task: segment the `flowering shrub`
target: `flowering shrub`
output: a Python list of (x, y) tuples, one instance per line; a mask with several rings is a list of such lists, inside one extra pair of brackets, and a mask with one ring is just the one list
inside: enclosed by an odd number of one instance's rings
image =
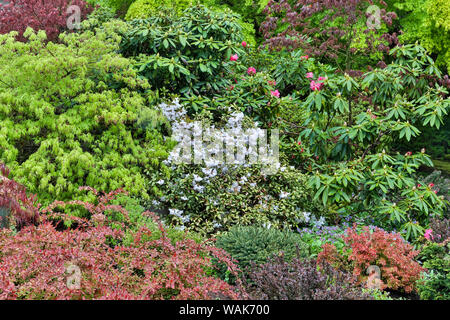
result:
[[(178, 149), (173, 150), (165, 163), (172, 169), (170, 179), (161, 179), (156, 183), (161, 191), (159, 199), (152, 200), (152, 205), (159, 209), (164, 208), (170, 209), (168, 219), (175, 225), (204, 234), (212, 234), (227, 230), (233, 225), (238, 224), (247, 225), (255, 223), (272, 224), (275, 228), (294, 227), (302, 217), (301, 212), (305, 211), (316, 212), (322, 209), (317, 203), (308, 201), (308, 190), (305, 186), (305, 176), (293, 167), (285, 167), (267, 155), (260, 157), (258, 164), (240, 163), (239, 158), (225, 163), (214, 157), (206, 157), (207, 154), (226, 154), (223, 144), (213, 144), (216, 138), (223, 142), (234, 139), (234, 135), (241, 135), (246, 139), (237, 139), (237, 150), (246, 150), (245, 157), (249, 151), (243, 147), (245, 140), (259, 133), (259, 128), (241, 113), (235, 112), (222, 118), (222, 123), (216, 123), (213, 131), (208, 128), (209, 121), (204, 119), (204, 123), (192, 123), (186, 116), (187, 112), (177, 100), (170, 104), (161, 104), (160, 108), (171, 122), (174, 134), (173, 139), (180, 143), (186, 143), (190, 151), (185, 155)], [(204, 136), (206, 140), (194, 145), (194, 139), (184, 140), (188, 134), (198, 137)], [(201, 164), (194, 163), (191, 154), (192, 149), (201, 160)], [(275, 174), (267, 174), (263, 169), (273, 169)], [(252, 135), (246, 135), (244, 130), (248, 126)], [(191, 164), (186, 164), (183, 160), (189, 160)], [(200, 130), (205, 123), (205, 131)], [(186, 155), (191, 158), (185, 159)]]
[(9, 173), (9, 169), (4, 164), (0, 162), (0, 228), (5, 227), (13, 227), (20, 230), (23, 227), (28, 225), (37, 224), (39, 220), (39, 204), (37, 204), (37, 200), (35, 195), (28, 196), (26, 193), (26, 188), (19, 184), (13, 180), (8, 179)]
[(347, 230), (347, 235), (343, 237), (347, 247), (342, 254), (338, 253), (335, 246), (331, 244), (327, 244), (323, 246), (323, 250), (318, 256), (318, 262), (326, 261), (338, 268), (347, 270), (351, 270), (361, 283), (366, 280), (365, 272), (368, 267), (372, 265), (378, 266), (381, 271), (382, 288), (388, 288), (396, 290), (403, 290), (406, 292), (410, 292), (416, 289), (415, 283), (420, 277), (420, 273), (425, 270), (414, 260), (418, 252), (397, 233), (389, 233), (378, 228), (371, 232), (368, 227), (363, 227), (363, 232), (357, 234), (355, 227)]
[(4, 34), (13, 31), (18, 31), (17, 39), (21, 41), (26, 41), (27, 39), (23, 34), (28, 27), (32, 27), (35, 31), (44, 30), (47, 36), (47, 40), (52, 41), (57, 40), (60, 33), (67, 30), (67, 20), (73, 12), (67, 12), (68, 7), (73, 5), (80, 7), (80, 20), (85, 19), (88, 14), (94, 9), (82, 0), (54, 0), (50, 1), (30, 0), (9, 0), (5, 3), (0, 3), (0, 34)]
[[(346, 211), (345, 207), (354, 206), (348, 210), (371, 211), (377, 218), (378, 227), (400, 230), (407, 240), (415, 239), (422, 235), (431, 217), (442, 215), (446, 207), (445, 198), (429, 187), (416, 187), (417, 182), (412, 176), (421, 165), (434, 166), (425, 149), (420, 152), (407, 152), (403, 155), (393, 151), (389, 142), (391, 138), (409, 141), (421, 133), (415, 125), (422, 124), (439, 129), (450, 106), (447, 89), (439, 85), (434, 86), (425, 81), (420, 74), (432, 73), (430, 80), (440, 78), (441, 74), (423, 48), (419, 46), (406, 45), (392, 50), (391, 54), (396, 60), (384, 68), (378, 68), (359, 77), (352, 77), (347, 74), (343, 75), (321, 74), (324, 83), (320, 90), (312, 90), (306, 99), (303, 108), (310, 113), (299, 132), (298, 140), (307, 141), (311, 152), (319, 157), (322, 161), (317, 161), (308, 169), (315, 173), (310, 182), (317, 191), (314, 198), (321, 198), (323, 202), (336, 207), (336, 211), (341, 213)], [(418, 73), (414, 73), (415, 68), (421, 69)], [(420, 62), (415, 67), (415, 59)], [(314, 89), (319, 89), (316, 82)]]
[(368, 300), (372, 299), (371, 295), (362, 291), (362, 289), (356, 285), (353, 277), (349, 274), (334, 269), (328, 264), (319, 265), (315, 260), (302, 260), (295, 258), (290, 262), (286, 261), (282, 255), (273, 258), (266, 263), (258, 266), (253, 266), (253, 270), (250, 274), (251, 283), (247, 288), (251, 299), (264, 300)]

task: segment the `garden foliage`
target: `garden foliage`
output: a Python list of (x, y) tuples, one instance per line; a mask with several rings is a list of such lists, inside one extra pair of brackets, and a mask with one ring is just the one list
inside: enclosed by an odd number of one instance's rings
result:
[[(29, 192), (38, 193), (43, 204), (47, 204), (57, 198), (64, 200), (73, 199), (79, 186), (87, 185), (105, 191), (124, 187), (132, 194), (147, 198), (153, 189), (148, 186), (155, 169), (162, 173), (167, 172), (161, 162), (167, 155), (167, 150), (171, 148), (171, 142), (164, 139), (157, 129), (143, 128), (138, 125), (139, 116), (149, 109), (144, 91), (149, 88), (148, 82), (138, 77), (131, 61), (117, 54), (120, 37), (116, 33), (126, 27), (125, 23), (115, 20), (95, 30), (81, 33), (64, 34), (61, 38), (61, 43), (45, 42), (45, 32), (34, 33), (30, 28), (24, 35), (29, 39), (26, 43), (14, 41), (14, 33), (0, 36), (0, 127), (0, 156), (12, 170), (14, 179), (28, 188)], [(156, 114), (154, 120), (159, 122)]]
[(45, 30), (48, 41), (58, 41), (58, 37), (61, 32), (69, 30), (67, 24), (68, 18), (76, 11), (70, 10), (70, 6), (78, 6), (80, 9), (80, 20), (85, 19), (88, 14), (94, 9), (83, 0), (54, 0), (50, 1), (32, 0), (8, 0), (7, 3), (0, 4), (0, 34), (4, 34), (13, 31), (17, 31), (16, 39), (22, 41), (26, 41), (27, 39), (24, 33), (28, 27), (32, 28), (36, 31), (41, 30)]

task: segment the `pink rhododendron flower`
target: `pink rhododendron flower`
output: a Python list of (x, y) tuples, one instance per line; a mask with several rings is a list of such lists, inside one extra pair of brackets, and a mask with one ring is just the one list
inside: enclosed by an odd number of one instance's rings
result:
[(318, 81), (322, 81), (328, 79), (325, 77), (320, 77), (319, 76)]
[(248, 74), (251, 75), (252, 75), (256, 74), (256, 69), (253, 67), (249, 67), (247, 71)]
[(230, 56), (230, 61), (237, 61), (238, 59), (238, 55), (236, 54)]
[(432, 229), (427, 229), (426, 231), (425, 229), (425, 233), (424, 236), (427, 240), (431, 240), (433, 238), (432, 233)]
[(323, 84), (324, 83), (316, 82), (313, 80), (312, 82), (311, 80), (310, 86), (311, 90), (315, 91), (317, 91), (315, 90), (320, 91)]
[(430, 183), (428, 186), (431, 188), (434, 187), (434, 183)]
[(310, 57), (307, 55), (303, 56), (301, 56), (300, 59), (302, 60), (306, 60)]
[(246, 41), (242, 41), (242, 43), (241, 43), (243, 47), (246, 47), (247, 45)]
[(311, 80), (314, 76), (312, 72), (308, 72), (307, 74), (306, 72), (306, 78), (309, 78), (307, 79), (311, 78)]
[(274, 90), (276, 91), (271, 91), (271, 95), (278, 98), (280, 97), (280, 94), (278, 90)]

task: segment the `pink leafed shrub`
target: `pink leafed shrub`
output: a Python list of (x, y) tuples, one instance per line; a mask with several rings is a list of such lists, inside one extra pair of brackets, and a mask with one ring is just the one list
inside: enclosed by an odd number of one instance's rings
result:
[(0, 34), (4, 34), (13, 31), (18, 31), (19, 34), (16, 40), (25, 41), (23, 34), (27, 27), (31, 27), (35, 30), (45, 30), (49, 41), (53, 41), (57, 39), (59, 34), (64, 31), (68, 30), (67, 25), (67, 20), (74, 12), (67, 13), (67, 8), (72, 5), (80, 7), (80, 20), (82, 21), (94, 9), (82, 0), (54, 0), (50, 1), (34, 0), (9, 0), (4, 4), (0, 4)]
[[(37, 226), (27, 226), (15, 234), (9, 229), (0, 229), (0, 299), (200, 299), (210, 299), (221, 298), (236, 299), (240, 297), (234, 288), (225, 282), (210, 275), (213, 266), (212, 257), (227, 265), (232, 274), (237, 274), (237, 267), (226, 252), (207, 243), (198, 243), (190, 239), (183, 239), (173, 244), (157, 217), (150, 213), (142, 213), (157, 222), (161, 236), (152, 239), (150, 229), (144, 226), (137, 228), (127, 228), (127, 222), (120, 228), (110, 226), (106, 212), (113, 210), (123, 213), (128, 221), (125, 209), (108, 204), (120, 190), (99, 197), (97, 191), (90, 188), (85, 188), (98, 196), (96, 205), (80, 201), (67, 203), (57, 202), (45, 209), (46, 213), (41, 215), (41, 223)], [(55, 213), (53, 209), (75, 204), (84, 207), (92, 214), (90, 220), (76, 217), (66, 217), (77, 222), (78, 227), (57, 231), (54, 219), (57, 216), (62, 217), (64, 213)], [(126, 234), (131, 240), (128, 245), (122, 244)]]
[[(112, 239), (120, 239), (123, 235), (122, 231), (103, 226), (91, 227), (84, 229), (58, 231), (47, 221), (37, 227), (33, 226), (25, 228), (14, 236), (7, 228), (0, 231), (0, 299), (212, 299), (218, 296), (232, 298), (239, 298), (232, 287), (223, 281), (207, 275), (206, 271), (211, 265), (210, 256), (214, 256), (231, 267), (235, 267), (224, 252), (214, 247), (187, 239), (172, 245), (170, 240), (166, 237), (153, 241), (139, 241), (140, 237), (148, 236), (149, 231), (144, 228), (135, 234), (136, 240), (134, 244), (126, 247), (120, 245), (112, 247), (108, 242)], [(74, 288), (68, 284), (76, 274), (71, 266), (78, 268), (80, 276), (79, 287)]]

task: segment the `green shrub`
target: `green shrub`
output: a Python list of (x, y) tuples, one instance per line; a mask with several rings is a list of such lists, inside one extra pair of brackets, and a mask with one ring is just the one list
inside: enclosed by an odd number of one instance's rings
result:
[(27, 187), (29, 191), (38, 195), (40, 201), (44, 206), (54, 199), (71, 200), (78, 194), (78, 187), (88, 185), (100, 190), (113, 190), (123, 187), (132, 194), (147, 198), (154, 188), (151, 184), (152, 177), (156, 172), (168, 174), (168, 170), (162, 163), (173, 143), (169, 140), (165, 140), (158, 130), (150, 128), (144, 129), (138, 126), (139, 115), (148, 109), (145, 92), (149, 87), (147, 80), (139, 78), (131, 62), (117, 53), (120, 37), (117, 33), (127, 27), (124, 22), (114, 20), (93, 31), (89, 30), (81, 33), (63, 34), (59, 44), (44, 42), (45, 35), (43, 30), (36, 34), (29, 28), (26, 33), (30, 41), (23, 43), (14, 41), (14, 33), (0, 36), (0, 115), (0, 159), (8, 165), (13, 173), (12, 178)]
[(166, 8), (171, 10), (179, 15), (192, 4), (192, 0), (137, 0), (132, 3), (128, 9), (125, 19), (128, 20), (139, 19), (143, 19), (148, 18), (160, 12), (162, 8)]
[(139, 70), (139, 74), (147, 78), (153, 88), (162, 94), (169, 92), (180, 95), (209, 94), (223, 90), (228, 82), (224, 77), (227, 73), (227, 62), (233, 53), (241, 54), (242, 28), (238, 22), (238, 16), (229, 10), (225, 12), (215, 12), (203, 6), (197, 6), (186, 9), (180, 17), (166, 9), (160, 11), (158, 15), (152, 16), (144, 20), (134, 20), (129, 22), (131, 29), (124, 33), (120, 48), (120, 52), (127, 57), (135, 57), (137, 61), (136, 66)]
[(399, 14), (401, 18), (400, 22), (403, 32), (399, 39), (404, 42), (409, 43), (418, 41), (428, 50), (437, 56), (436, 63), (446, 69), (450, 72), (450, 3), (446, 0), (389, 0), (391, 4)]
[(424, 247), (418, 257), (423, 263), (423, 267), (427, 268), (428, 270), (423, 279), (419, 281), (417, 286), (421, 299), (432, 300), (450, 300), (450, 256), (449, 252), (450, 246), (450, 241), (448, 240), (441, 244), (435, 243), (429, 243)]
[(266, 263), (268, 259), (283, 252), (286, 259), (289, 260), (297, 256), (298, 251), (302, 257), (307, 257), (307, 249), (298, 234), (290, 231), (282, 231), (272, 228), (267, 228), (259, 226), (235, 226), (228, 231), (217, 238), (216, 246), (223, 249), (229, 253), (233, 259), (236, 259), (241, 270), (245, 272), (247, 268), (251, 266), (251, 261), (258, 265)]

